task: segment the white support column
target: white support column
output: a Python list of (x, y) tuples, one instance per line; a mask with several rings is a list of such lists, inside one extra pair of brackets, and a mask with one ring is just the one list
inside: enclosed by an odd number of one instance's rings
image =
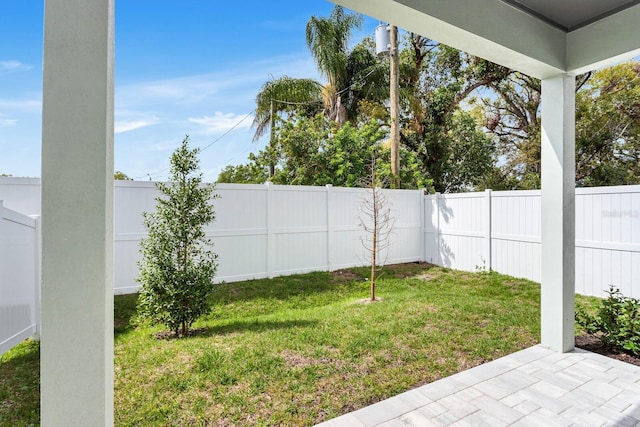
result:
[(45, 6), (43, 81), (42, 174), (42, 254), (41, 405), (42, 426), (113, 426), (113, 111), (114, 0), (46, 0)]
[(566, 74), (542, 80), (542, 231), (541, 338), (542, 345), (559, 352), (567, 352), (574, 349), (575, 250), (575, 77)]

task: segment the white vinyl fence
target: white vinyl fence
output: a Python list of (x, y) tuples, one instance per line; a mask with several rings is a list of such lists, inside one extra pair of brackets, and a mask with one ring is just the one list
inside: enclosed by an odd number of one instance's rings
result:
[[(219, 184), (215, 191), (221, 197), (214, 200), (216, 219), (207, 231), (207, 235), (213, 238), (215, 252), (220, 256), (216, 281), (237, 281), (316, 271), (332, 270), (368, 264), (366, 250), (362, 245), (363, 229), (360, 225), (360, 206), (367, 192), (361, 189), (289, 186)], [(141, 213), (155, 210), (156, 184), (145, 182), (117, 182), (115, 189), (115, 272), (114, 287), (116, 293), (128, 293), (137, 291), (138, 285), (135, 281), (138, 272), (139, 242), (145, 235)], [(421, 219), (422, 195), (421, 191), (398, 190), (386, 192), (396, 222), (386, 258), (389, 263), (420, 261), (423, 257), (423, 224)]]
[(3, 206), (3, 201), (0, 200), (0, 356), (4, 353), (25, 339), (34, 335), (38, 331), (39, 315), (39, 220), (18, 213)]
[[(454, 194), (427, 196), (425, 200), (426, 223), (425, 227), (426, 261), (457, 269), (472, 271), (482, 269), (495, 271), (540, 282), (541, 269), (541, 202), (540, 191), (487, 191), (480, 193)], [(585, 295), (605, 296), (604, 291), (611, 285), (618, 287), (624, 295), (640, 298), (640, 186), (620, 186), (616, 187), (584, 188), (576, 189), (576, 292)]]
[[(206, 232), (214, 241), (214, 250), (219, 256), (218, 281), (236, 281), (322, 270), (331, 270), (368, 264), (368, 253), (362, 245), (361, 206), (367, 190), (325, 187), (220, 184), (216, 191), (221, 197), (213, 201), (218, 218)], [(382, 254), (387, 263), (425, 261), (451, 268), (472, 271), (491, 270), (540, 282), (541, 201), (539, 191), (491, 192), (426, 196), (415, 190), (386, 190), (395, 223), (388, 252)], [(576, 291), (581, 294), (601, 296), (611, 283), (626, 295), (640, 299), (640, 185), (583, 189), (576, 189)], [(0, 177), (0, 233), (0, 353), (24, 337), (36, 332), (39, 273), (39, 222), (21, 214), (40, 215), (40, 179)], [(154, 183), (116, 181), (115, 186), (115, 226), (114, 293), (129, 293), (137, 290), (139, 242), (145, 235), (141, 213), (154, 211), (157, 194)]]

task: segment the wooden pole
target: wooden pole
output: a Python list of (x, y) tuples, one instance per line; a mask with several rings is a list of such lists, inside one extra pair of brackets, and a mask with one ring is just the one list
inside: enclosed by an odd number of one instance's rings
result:
[[(270, 110), (270, 145), (269, 143), (270, 149), (270, 157), (273, 156), (275, 145), (275, 112), (274, 103), (271, 99)], [(271, 180), (275, 173), (275, 161), (271, 158), (269, 169), (269, 180)]]
[(399, 78), (398, 55), (398, 31), (396, 26), (390, 24), (390, 43), (391, 47), (390, 52), (390, 131), (391, 165), (392, 180), (391, 184), (392, 188), (400, 189), (400, 183), (399, 134)]

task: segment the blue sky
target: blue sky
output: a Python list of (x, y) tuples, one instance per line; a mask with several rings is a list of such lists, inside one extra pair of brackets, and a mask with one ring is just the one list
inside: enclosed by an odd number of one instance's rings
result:
[[(267, 141), (252, 142), (253, 131), (250, 127), (255, 96), (263, 83), (273, 76), (311, 77), (321, 80), (305, 44), (305, 25), (311, 16), (328, 16), (334, 5), (326, 0), (279, 0), (275, 2), (245, 1), (235, 7), (213, 0), (116, 0), (115, 119), (115, 168), (138, 180), (166, 179), (169, 155), (188, 133), (193, 147), (206, 147), (247, 116), (234, 130), (201, 153), (201, 169), (207, 181), (214, 181), (224, 165), (245, 163), (248, 153), (263, 148)], [(43, 0), (2, 0), (0, 16), (0, 172), (20, 176), (40, 176)], [(363, 28), (354, 35), (353, 43), (372, 33), (379, 22), (367, 18)]]

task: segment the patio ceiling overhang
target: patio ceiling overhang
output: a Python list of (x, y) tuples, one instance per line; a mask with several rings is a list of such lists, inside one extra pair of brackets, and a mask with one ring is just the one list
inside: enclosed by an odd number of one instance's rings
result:
[(563, 73), (577, 74), (635, 56), (640, 53), (640, 1), (618, 0), (379, 0), (334, 0), (339, 4), (354, 10), (494, 62), (542, 79)]

